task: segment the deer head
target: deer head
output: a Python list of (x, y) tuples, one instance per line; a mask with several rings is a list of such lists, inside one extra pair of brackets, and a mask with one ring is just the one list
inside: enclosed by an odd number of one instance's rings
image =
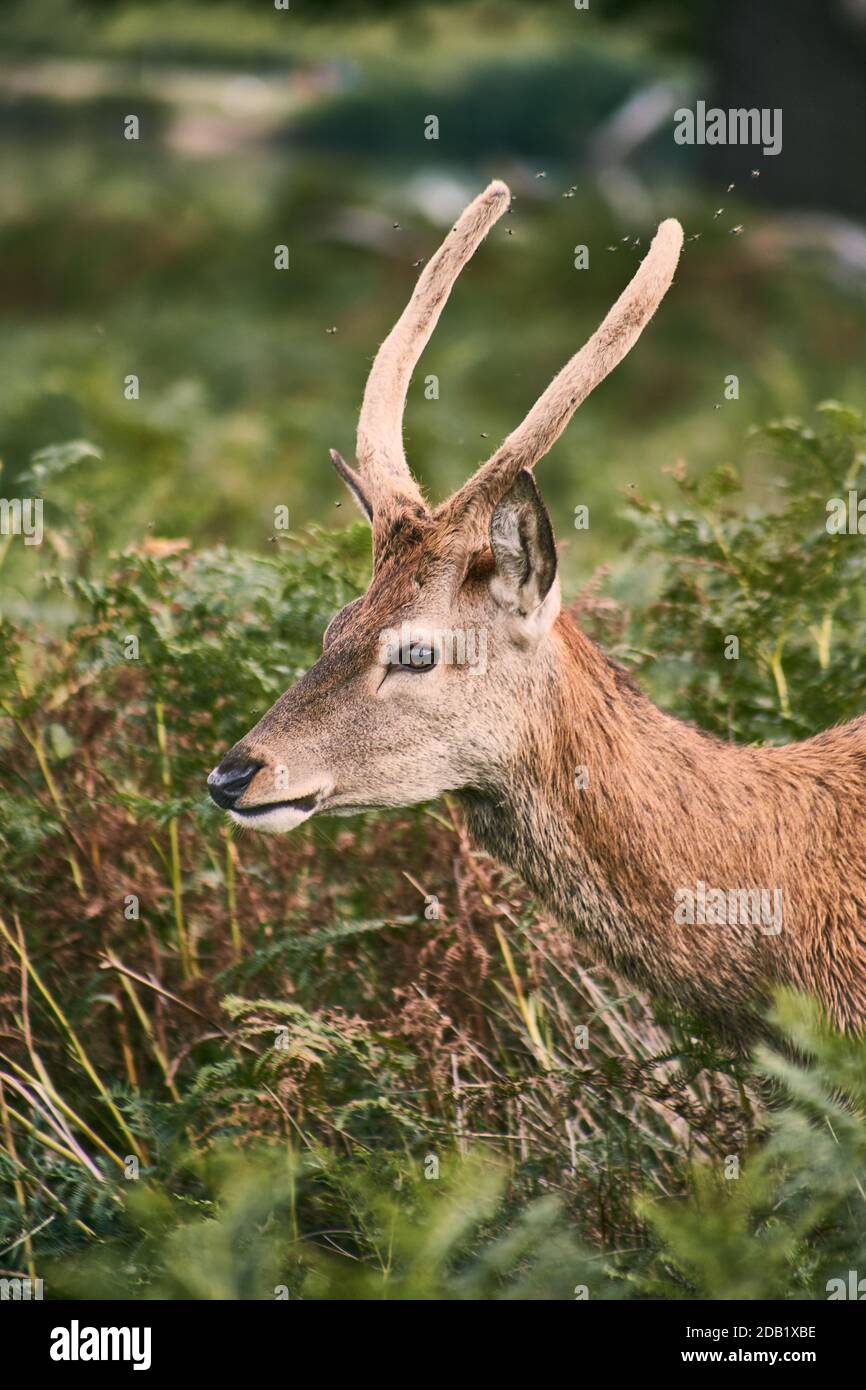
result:
[(557, 375), (521, 423), (463, 487), (434, 510), (428, 506), (409, 470), (403, 448), (402, 421), (409, 380), (462, 267), (509, 204), (509, 190), (497, 180), (466, 209), (421, 274), (407, 307), (380, 348), (368, 378), (358, 425), (355, 469), (332, 450), (332, 462), (372, 525), (373, 573), (369, 589), (335, 616), (325, 632), (321, 658), (228, 753), (208, 778), (209, 794), (239, 824), (266, 831), (287, 831), (318, 812), (350, 814), (362, 809), (411, 805), (460, 789), (495, 789), (525, 745), (528, 724), (544, 724), (545, 701), (561, 657), (560, 600), (554, 532), (531, 471), (564, 429), (578, 405), (633, 346), (673, 280), (683, 233), (674, 219), (662, 223), (640, 268), (591, 338)]

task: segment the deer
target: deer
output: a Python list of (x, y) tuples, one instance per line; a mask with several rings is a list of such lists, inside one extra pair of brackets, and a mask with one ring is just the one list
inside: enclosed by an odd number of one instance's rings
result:
[[(355, 467), (332, 449), (331, 461), (371, 526), (372, 576), (367, 590), (335, 615), (324, 632), (322, 656), (228, 752), (207, 779), (209, 794), (238, 827), (285, 833), (312, 817), (422, 804), (450, 792), (462, 807), (471, 842), (520, 877), (547, 912), (570, 929), (579, 952), (663, 1006), (700, 1020), (735, 1042), (759, 1033), (774, 991), (782, 985), (812, 994), (840, 1029), (859, 1032), (866, 1021), (866, 716), (801, 742), (768, 746), (736, 745), (665, 713), (590, 639), (562, 604), (555, 537), (533, 471), (581, 404), (635, 344), (673, 282), (684, 236), (676, 219), (663, 220), (634, 276), (593, 334), (555, 377), (512, 433), (451, 497), (432, 508), (410, 471), (404, 450), (403, 418), (409, 381), (461, 270), (510, 203), (508, 186), (495, 180), (467, 207), (420, 274), (406, 308), (378, 350), (367, 380), (357, 427)], [(454, 660), (453, 633), (482, 634), (484, 660)]]

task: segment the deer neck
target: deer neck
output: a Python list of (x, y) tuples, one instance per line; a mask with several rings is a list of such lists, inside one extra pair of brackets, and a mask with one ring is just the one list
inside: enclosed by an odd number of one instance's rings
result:
[(462, 792), (471, 835), (481, 846), (517, 872), (549, 909), (568, 923), (616, 969), (643, 986), (656, 989), (674, 974), (694, 974), (695, 961), (682, 961), (683, 934), (670, 932), (677, 888), (697, 883), (759, 883), (760, 863), (736, 829), (749, 779), (755, 776), (749, 750), (725, 744), (664, 714), (563, 614), (551, 635), (550, 648), (538, 666), (536, 682), (516, 750), (488, 787)]

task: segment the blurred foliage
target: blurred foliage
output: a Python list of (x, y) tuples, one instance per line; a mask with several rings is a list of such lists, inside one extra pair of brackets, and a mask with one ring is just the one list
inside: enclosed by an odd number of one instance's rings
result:
[(759, 1071), (774, 1080), (785, 1099), (768, 1117), (769, 1133), (761, 1147), (747, 1158), (740, 1171), (696, 1167), (690, 1200), (668, 1204), (645, 1200), (640, 1204), (665, 1252), (663, 1263), (642, 1285), (654, 1297), (669, 1297), (671, 1265), (693, 1296), (726, 1299), (773, 1299), (826, 1297), (834, 1280), (848, 1281), (848, 1272), (866, 1262), (866, 1203), (862, 1181), (866, 1172), (866, 1040), (840, 1037), (827, 1024), (813, 1000), (782, 991), (771, 1018), (801, 1060), (762, 1046), (755, 1059)]
[[(77, 537), (86, 519), (97, 555), (139, 541), (145, 528), (199, 542), (264, 547), (276, 505), (289, 505), (295, 529), (349, 513), (326, 456), (333, 445), (348, 455), (369, 361), (457, 210), (494, 174), (510, 179), (516, 203), (464, 274), (410, 387), (406, 430), (410, 459), (437, 498), (459, 483), (515, 422), (602, 316), (633, 272), (658, 218), (676, 212), (690, 237), (675, 287), (640, 346), (584, 406), (544, 467), (542, 482), (563, 540), (579, 504), (589, 505), (593, 524), (562, 555), (567, 575), (620, 561), (628, 530), (618, 515), (617, 490), (632, 485), (671, 501), (675, 490), (660, 474), (686, 448), (697, 475), (739, 449), (745, 420), (806, 411), (813, 400), (833, 394), (866, 408), (861, 363), (866, 342), (866, 302), (862, 281), (828, 252), (803, 250), (754, 200), (774, 175), (768, 160), (752, 181), (748, 150), (734, 190), (696, 187), (694, 152), (665, 138), (648, 139), (616, 198), (607, 173), (595, 163), (597, 135), (625, 100), (661, 83), (692, 85), (696, 70), (643, 26), (613, 25), (567, 7), (445, 5), (391, 18), (375, 7), (355, 21), (252, 5), (88, 5), (49, 0), (39, 7), (12, 5), (0, 14), (0, 35), (16, 72), (3, 104), (0, 163), (4, 194), (0, 265), (5, 330), (0, 343), (0, 450), (4, 495), (16, 495), (33, 453), (64, 439), (88, 439), (96, 451), (67, 489), (46, 485), (46, 505), (64, 509)], [(16, 551), (7, 562), (8, 608), (22, 616), (35, 610), (37, 556)], [(764, 481), (764, 460), (758, 451), (745, 462), (748, 489)], [(132, 110), (142, 122), (139, 141), (123, 139), (123, 118)], [(723, 382), (733, 370), (740, 376), (739, 400), (723, 399)], [(440, 139), (424, 139), (425, 117), (440, 114)], [(274, 269), (274, 247), (289, 246), (291, 269)], [(574, 247), (590, 247), (589, 269), (574, 270)], [(439, 377), (439, 400), (425, 398), (425, 376)], [(123, 394), (130, 373), (139, 377), (140, 399)]]
[[(762, 496), (744, 510), (742, 471), (724, 464), (697, 481), (681, 467), (673, 471), (685, 505), (679, 512), (635, 497), (631, 510), (645, 549), (664, 559), (669, 569), (657, 602), (641, 616), (641, 640), (657, 651), (669, 648), (655, 664), (654, 681), (690, 711), (701, 726), (737, 740), (787, 741), (861, 714), (866, 677), (866, 574), (859, 532), (848, 531), (849, 494), (866, 497), (866, 422), (861, 414), (830, 400), (819, 407), (817, 429), (793, 417), (752, 432), (750, 444), (764, 448), (784, 473), (769, 480)], [(845, 515), (845, 531), (835, 534), (829, 529), (839, 507)], [(730, 637), (738, 640), (738, 656), (730, 657)]]
[[(301, 1160), (290, 1150), (243, 1155), (223, 1149), (184, 1167), (195, 1196), (173, 1200), (153, 1185), (131, 1186), (124, 1213), (124, 1236), (69, 1268), (65, 1263), (47, 1275), (56, 1292), (73, 1297), (427, 1299), (570, 1297), (577, 1279), (590, 1265), (562, 1225), (558, 1204), (550, 1198), (537, 1199), (503, 1231), (505, 1167), (480, 1158), (448, 1155), (441, 1171), (428, 1181), (408, 1164), (363, 1160), (348, 1165), (318, 1153)], [(353, 1229), (342, 1229), (347, 1210), (353, 1214)]]
[(507, 1202), (508, 1167), (482, 1154), (429, 1156), (423, 1162), (369, 1153), (346, 1161), (320, 1150), (300, 1156), (292, 1144), (243, 1152), (220, 1147), (177, 1163), (172, 1190), (150, 1180), (129, 1182), (112, 1238), (73, 1261), (48, 1259), (44, 1272), (52, 1296), (72, 1298), (313, 1299), (625, 1299), (629, 1298), (794, 1299), (825, 1297), (866, 1260), (866, 1211), (862, 1185), (866, 1172), (866, 1042), (835, 1036), (808, 998), (782, 993), (773, 1019), (803, 1059), (800, 1063), (766, 1047), (759, 1053), (758, 1069), (775, 1080), (786, 1097), (770, 1116), (770, 1134), (744, 1157), (692, 1168), (688, 1195), (677, 1201), (642, 1198), (639, 1203), (657, 1240), (637, 1261), (634, 1252), (601, 1255), (580, 1247), (569, 1215), (555, 1196), (538, 1197), (516, 1211)]

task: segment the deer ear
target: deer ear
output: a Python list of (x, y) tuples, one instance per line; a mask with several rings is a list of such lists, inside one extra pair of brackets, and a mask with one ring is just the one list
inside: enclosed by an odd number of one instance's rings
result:
[(331, 449), (329, 453), (336, 470), (349, 489), (358, 505), (368, 520), (372, 523), (373, 515), (372, 503), (364, 487), (363, 481), (358, 473), (348, 465), (336, 449)]
[(490, 587), (495, 600), (540, 635), (554, 620), (559, 609), (555, 539), (548, 513), (531, 473), (523, 469), (493, 510), (490, 523), (490, 542), (496, 569)]

